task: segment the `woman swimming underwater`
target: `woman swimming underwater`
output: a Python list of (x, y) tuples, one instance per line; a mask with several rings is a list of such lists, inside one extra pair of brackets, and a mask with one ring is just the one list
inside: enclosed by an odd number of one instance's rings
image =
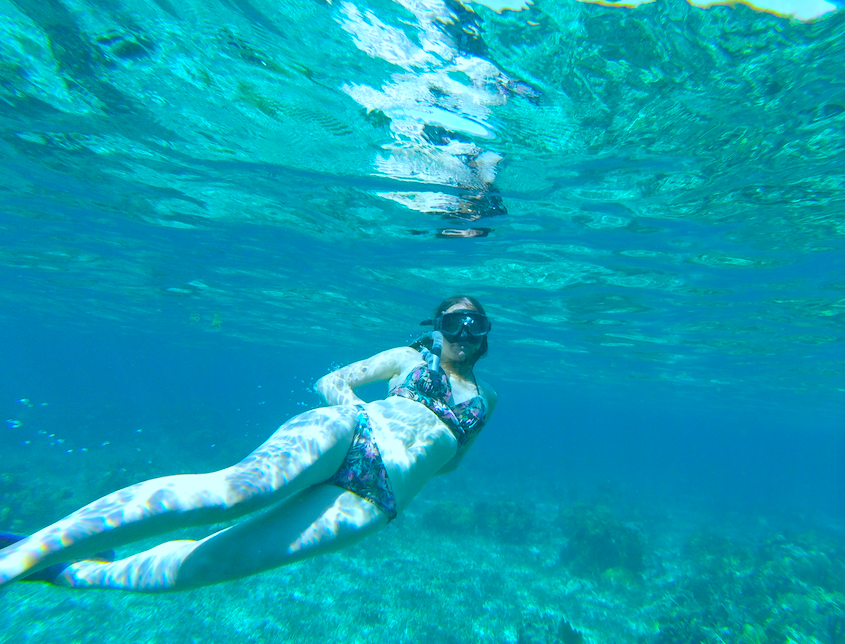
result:
[[(182, 590), (240, 578), (350, 546), (385, 526), (403, 510), (432, 476), (454, 471), (492, 413), (498, 399), (492, 387), (474, 377), (473, 366), (487, 351), (490, 323), (476, 299), (458, 295), (439, 304), (432, 322), (435, 330), (408, 347), (394, 348), (330, 373), (319, 380), (315, 388), (329, 406), (308, 411), (287, 421), (261, 446), (236, 465), (213, 473), (169, 476), (142, 482), (109, 494), (32, 535), (0, 548), (0, 586), (21, 579), (36, 579), (71, 588), (107, 588), (151, 592)], [(96, 553), (179, 528), (229, 521), (260, 510), (265, 510), (201, 540), (173, 540), (117, 561), (104, 561)], [(366, 403), (355, 395), (355, 387), (382, 380), (390, 381), (388, 398)]]

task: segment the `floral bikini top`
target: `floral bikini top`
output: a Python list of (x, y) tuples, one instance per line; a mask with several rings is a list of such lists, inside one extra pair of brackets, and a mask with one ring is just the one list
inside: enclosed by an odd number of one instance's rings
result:
[(442, 368), (435, 372), (429, 365), (425, 364), (414, 368), (403, 383), (390, 391), (390, 395), (403, 397), (423, 404), (438, 416), (445, 423), (457, 440), (460, 448), (481, 431), (487, 419), (487, 406), (483, 397), (477, 396), (456, 405), (450, 405), (453, 398), (451, 386), (447, 375)]

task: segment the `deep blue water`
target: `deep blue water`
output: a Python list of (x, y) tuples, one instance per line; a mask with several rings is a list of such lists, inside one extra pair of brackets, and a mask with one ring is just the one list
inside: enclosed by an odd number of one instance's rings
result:
[[(704, 9), (675, 0), (629, 8), (560, 0), (498, 13), (481, 4), (451, 2), (217, 2), (13, 0), (0, 6), (0, 530), (33, 531), (103, 492), (147, 477), (222, 468), (245, 456), (287, 418), (319, 403), (311, 384), (331, 369), (411, 341), (440, 299), (460, 292), (480, 298), (493, 321), (489, 354), (477, 369), (500, 393), (497, 414), (458, 471), (422, 492), (413, 523), (438, 503), (512, 502), (543, 517), (516, 557), (561, 551), (558, 515), (573, 507), (611, 507), (648, 536), (653, 552), (688, 557), (650, 570), (637, 594), (647, 608), (683, 585), (673, 571), (696, 566), (678, 536), (700, 529), (771, 543), (792, 529), (834, 535), (824, 555), (836, 571), (845, 533), (845, 173), (845, 14), (841, 10), (802, 22), (737, 4)], [(637, 632), (649, 642), (787, 641), (755, 632), (780, 614), (804, 614), (773, 590), (771, 613), (740, 611), (704, 635), (671, 640), (646, 607), (616, 616), (629, 630), (578, 607), (577, 592), (554, 586), (560, 567), (539, 567), (518, 589), (542, 589), (523, 602), (585, 630), (598, 642)], [(408, 554), (390, 559), (409, 532), (436, 544), (412, 523), (390, 527), (368, 549), (290, 572), (293, 593), (319, 592), (303, 579), (312, 569), (335, 581), (361, 556), (396, 578), (397, 591), (424, 585)], [(845, 576), (841, 583), (805, 581), (819, 620), (788, 641), (845, 642)], [(14, 641), (66, 641), (89, 628), (70, 598), (58, 608), (55, 638), (1, 603), (0, 622)], [(470, 569), (508, 597), (512, 592), (488, 571), (516, 580), (528, 564), (481, 560), (469, 544), (442, 559), (465, 579)], [(396, 601), (383, 642), (428, 637)], [(300, 641), (256, 633), (248, 591), (236, 602), (243, 641)], [(477, 641), (534, 642), (503, 609), (500, 622)], [(191, 620), (174, 642), (213, 637), (196, 624), (216, 623), (222, 609), (194, 607), (206, 620)], [(147, 604), (93, 597), (93, 615), (120, 608), (136, 620)], [(49, 589), (14, 591), (38, 610), (54, 601)], [(455, 612), (457, 621), (476, 624), (483, 600)], [(338, 609), (331, 623), (355, 630), (357, 621)], [(272, 575), (248, 587), (272, 595)], [(478, 547), (499, 557), (500, 543)], [(459, 603), (444, 590), (428, 595)], [(211, 590), (209, 607), (227, 595)]]
[[(781, 516), (793, 513), (835, 517), (845, 512), (845, 441), (840, 410), (824, 397), (805, 392), (772, 400), (749, 401), (732, 390), (697, 392), (670, 384), (625, 385), (609, 391), (591, 384), (587, 372), (581, 381), (557, 383), (496, 382), (501, 401), (496, 417), (464, 468), (506, 482), (525, 478), (535, 485), (556, 487), (567, 497), (608, 487), (637, 501), (691, 503), (715, 510)], [(20, 428), (4, 430), (8, 453), (25, 460), (28, 449), (18, 444), (26, 439), (58, 452), (75, 451), (63, 457), (68, 467), (96, 468), (96, 453), (141, 449), (158, 471), (186, 469), (179, 458), (187, 458), (195, 469), (223, 467), (249, 452), (286, 418), (320, 402), (309, 386), (334, 364), (329, 356), (227, 339), (222, 334), (201, 342), (166, 329), (130, 336), (122, 330), (99, 322), (85, 331), (35, 328), (31, 324), (4, 322), (1, 388), (7, 394), (0, 416), (23, 421)], [(34, 433), (43, 427), (66, 441), (49, 447), (52, 439)], [(364, 396), (383, 396), (382, 386), (372, 384)], [(16, 401), (29, 398), (32, 409)]]

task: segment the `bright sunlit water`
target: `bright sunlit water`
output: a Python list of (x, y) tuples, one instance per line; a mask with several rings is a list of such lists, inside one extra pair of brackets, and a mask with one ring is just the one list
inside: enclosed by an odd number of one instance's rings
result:
[[(457, 473), (432, 482), (407, 514), (358, 549), (223, 587), (164, 597), (74, 592), (21, 583), (0, 595), (0, 642), (312, 642), (316, 641), (541, 642), (845, 642), (845, 14), (826, 3), (797, 6), (814, 14), (804, 22), (740, 4), (703, 8), (672, 0), (631, 7), (539, 0), (516, 11), (439, 0), (345, 2), (0, 0), (0, 421), (0, 531), (31, 532), (106, 492), (151, 476), (224, 467), (244, 456), (290, 416), (320, 403), (310, 385), (332, 368), (411, 341), (440, 299), (461, 292), (480, 298), (493, 321), (489, 353), (477, 369), (500, 393), (497, 414)], [(566, 517), (600, 509), (643, 537), (645, 564), (586, 568), (572, 553), (581, 535)], [(489, 507), (503, 505), (530, 513), (521, 529), (511, 514), (491, 528)], [(463, 507), (476, 512), (464, 525), (441, 525)], [(692, 580), (712, 580), (705, 593)]]

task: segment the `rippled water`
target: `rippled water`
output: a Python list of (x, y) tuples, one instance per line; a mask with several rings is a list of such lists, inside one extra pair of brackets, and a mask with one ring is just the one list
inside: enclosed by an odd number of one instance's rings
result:
[[(207, 641), (560, 642), (571, 641), (570, 621), (593, 642), (840, 642), (845, 632), (843, 553), (845, 334), (845, 11), (801, 22), (741, 5), (702, 8), (676, 1), (630, 6), (543, 0), (499, 13), (484, 5), (435, 0), (269, 1), (0, 0), (0, 419), (0, 530), (32, 531), (102, 494), (150, 476), (223, 467), (240, 459), (289, 416), (317, 403), (309, 384), (331, 367), (407, 342), (439, 299), (462, 291), (480, 298), (493, 319), (490, 354), (479, 367), (501, 395), (496, 417), (457, 473), (437, 479), (392, 526), (354, 549), (236, 583), (166, 598), (77, 592), (20, 583), (0, 596), (0, 642)], [(637, 534), (638, 566), (578, 575), (577, 537)]]
[[(363, 331), (408, 326), (408, 307), (427, 308), (441, 295), (466, 290), (489, 302), (504, 357), (497, 367), (505, 377), (526, 377), (505, 365), (523, 355), (534, 362), (530, 380), (580, 368), (588, 353), (627, 364), (623, 378), (669, 379), (705, 386), (727, 382), (761, 389), (820, 390), (842, 397), (842, 317), (845, 306), (842, 200), (845, 129), (845, 16), (840, 12), (810, 23), (791, 21), (739, 5), (699, 9), (682, 2), (660, 2), (631, 9), (570, 2), (539, 2), (519, 12), (423, 3), (249, 2), (16, 2), (3, 3), (0, 75), (2, 108), (3, 298), (20, 308), (49, 309), (58, 317), (103, 316), (132, 328), (155, 329), (163, 306), (179, 309), (178, 322), (223, 320), (223, 332), (262, 342), (358, 343)], [(585, 361), (596, 379), (621, 377)]]

